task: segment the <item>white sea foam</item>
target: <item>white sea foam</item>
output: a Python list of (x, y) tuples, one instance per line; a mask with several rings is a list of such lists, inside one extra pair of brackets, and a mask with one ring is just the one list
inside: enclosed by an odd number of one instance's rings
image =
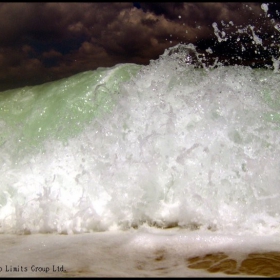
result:
[[(120, 85), (118, 93), (107, 88), (105, 94), (111, 105), (110, 110), (99, 114), (76, 137), (70, 137), (66, 143), (47, 138), (41, 151), (26, 156), (15, 164), (6, 160), (1, 171), (5, 175), (1, 213), (1, 232), (40, 232), (77, 233), (108, 230), (112, 228), (126, 229), (146, 223), (163, 228), (175, 226), (192, 229), (205, 229), (222, 232), (249, 232), (263, 234), (279, 232), (279, 177), (278, 172), (280, 165), (279, 127), (277, 77), (271, 70), (253, 70), (249, 67), (220, 67), (208, 70), (185, 64), (188, 47), (179, 45), (177, 51), (167, 52), (158, 60), (145, 67), (131, 80)], [(195, 48), (191, 44), (190, 51), (195, 54)], [(116, 72), (108, 69), (109, 76)], [(199, 56), (191, 56), (199, 62)], [(106, 108), (109, 103), (105, 102), (102, 106)]]

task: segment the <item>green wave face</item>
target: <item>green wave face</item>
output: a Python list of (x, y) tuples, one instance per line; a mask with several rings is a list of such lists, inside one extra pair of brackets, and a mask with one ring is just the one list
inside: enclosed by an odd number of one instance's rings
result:
[(110, 69), (102, 68), (95, 71), (90, 71), (78, 74), (74, 76), (54, 82), (32, 87), (28, 87), (7, 91), (0, 93), (0, 120), (1, 131), (0, 146), (7, 142), (17, 157), (35, 150), (43, 148), (39, 144), (48, 139), (56, 139), (66, 143), (69, 138), (74, 136), (83, 130), (85, 125), (89, 123), (93, 119), (111, 110), (114, 105), (114, 96), (119, 93), (119, 84), (128, 80), (136, 74), (141, 67), (137, 65), (125, 64), (127, 65), (118, 65)]

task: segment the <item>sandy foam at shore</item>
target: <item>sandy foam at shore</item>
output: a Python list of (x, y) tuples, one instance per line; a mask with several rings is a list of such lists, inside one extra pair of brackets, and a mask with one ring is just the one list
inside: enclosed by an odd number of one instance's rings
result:
[(103, 232), (71, 235), (45, 234), (18, 235), (4, 234), (0, 235), (0, 277), (55, 277), (81, 277), (85, 276), (100, 277), (201, 277), (272, 276), (280, 276), (280, 237), (274, 236), (229, 235), (207, 232), (190, 231), (178, 229), (143, 229), (141, 230)]

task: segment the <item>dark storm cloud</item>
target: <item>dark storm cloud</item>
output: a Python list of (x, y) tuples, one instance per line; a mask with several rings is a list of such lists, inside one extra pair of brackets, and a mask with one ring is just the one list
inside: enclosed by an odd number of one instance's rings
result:
[[(214, 2), (156, 3), (141, 2), (99, 3), (51, 3), (0, 3), (0, 90), (22, 86), (39, 84), (69, 76), (82, 71), (93, 70), (99, 67), (110, 67), (118, 63), (130, 63), (148, 64), (151, 59), (156, 59), (167, 48), (179, 43), (192, 43), (207, 42), (215, 37), (212, 23), (216, 22), (221, 29), (221, 22), (233, 21), (235, 26), (249, 23), (260, 24), (259, 19), (264, 17), (264, 11), (261, 7), (261, 3), (238, 3), (233, 2), (225, 3)], [(275, 13), (270, 16), (276, 18), (280, 16)]]
[(142, 2), (144, 3), (139, 3), (141, 8), (146, 12), (148, 11), (153, 13), (156, 15), (163, 15), (168, 19), (174, 20), (178, 19), (178, 16), (184, 8), (184, 3), (180, 3), (176, 2), (172, 3), (164, 3), (146, 2)]

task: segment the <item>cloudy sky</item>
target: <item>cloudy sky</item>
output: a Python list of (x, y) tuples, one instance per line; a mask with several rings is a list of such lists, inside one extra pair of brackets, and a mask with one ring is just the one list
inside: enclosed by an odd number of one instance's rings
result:
[(236, 62), (251, 59), (248, 51), (253, 45), (255, 54), (260, 54), (267, 50), (277, 53), (279, 47), (273, 38), (279, 37), (280, 28), (278, 24), (280, 7), (279, 3), (270, 3), (264, 6), (261, 2), (256, 3), (252, 2), (185, 2), (153, 3), (143, 2), (57, 3), (53, 2), (35, 3), (0, 3), (0, 91), (28, 85), (35, 85), (67, 77), (80, 72), (91, 70), (101, 67), (110, 67), (118, 63), (126, 63), (149, 64), (150, 59), (157, 59), (166, 49), (179, 43), (192, 43), (209, 53), (210, 46), (213, 54), (231, 58)]

